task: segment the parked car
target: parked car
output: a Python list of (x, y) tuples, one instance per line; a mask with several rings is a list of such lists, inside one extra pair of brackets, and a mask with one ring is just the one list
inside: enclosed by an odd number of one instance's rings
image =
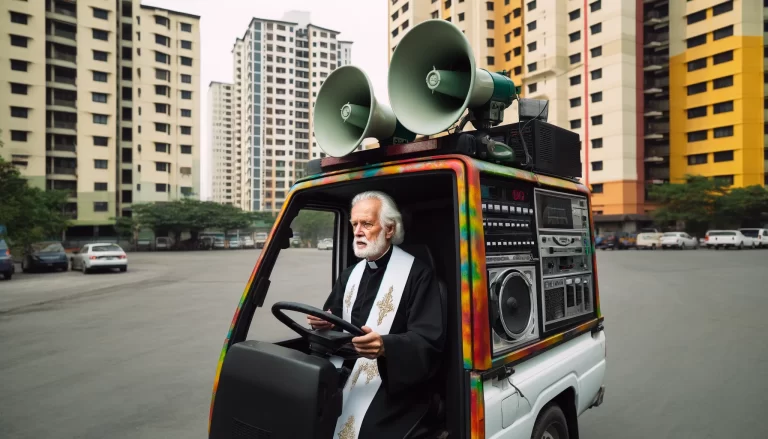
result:
[(109, 270), (117, 268), (122, 272), (126, 272), (128, 267), (128, 261), (127, 256), (123, 249), (117, 244), (111, 243), (90, 243), (85, 245), (80, 249), (75, 251), (75, 254), (72, 260), (72, 271), (79, 270), (84, 274), (88, 274), (96, 270)]
[(265, 244), (268, 237), (268, 234), (264, 232), (260, 232), (255, 234), (255, 242), (256, 248), (260, 249), (264, 247), (264, 243)]
[(0, 239), (0, 275), (2, 275), (4, 280), (11, 280), (12, 276), (15, 272), (15, 267), (10, 250), (5, 240)]
[(746, 237), (752, 239), (753, 247), (761, 248), (765, 247), (768, 248), (768, 229), (760, 228), (743, 228), (738, 230)]
[(333, 239), (331, 238), (326, 238), (318, 241), (317, 248), (319, 250), (332, 250), (333, 248)]
[(239, 237), (235, 236), (231, 236), (227, 238), (228, 243), (228, 247), (231, 249), (240, 249), (241, 247), (241, 242)]
[(676, 248), (683, 250), (687, 248), (691, 248), (695, 249), (699, 247), (699, 241), (684, 232), (668, 232), (663, 234), (661, 241), (661, 249)]
[(630, 233), (624, 232), (606, 232), (601, 242), (595, 246), (596, 248), (603, 249), (623, 249), (634, 248), (636, 245), (636, 237)]
[(659, 230), (655, 229), (641, 229), (637, 235), (636, 246), (637, 249), (650, 249), (654, 250), (661, 247), (661, 242), (663, 234)]
[(22, 271), (26, 273), (31, 271), (46, 270), (60, 270), (67, 271), (69, 268), (69, 260), (62, 244), (58, 241), (45, 241), (32, 244), (25, 249), (22, 258), (21, 265)]
[(745, 242), (745, 237), (739, 230), (712, 230), (707, 232), (707, 247), (716, 249), (733, 247), (735, 248), (742, 249), (747, 245)]
[(173, 243), (170, 237), (157, 237), (155, 241), (155, 249), (158, 250), (170, 250), (172, 246)]
[(241, 237), (241, 247), (244, 248), (255, 248), (255, 243), (253, 239), (249, 236), (245, 236)]

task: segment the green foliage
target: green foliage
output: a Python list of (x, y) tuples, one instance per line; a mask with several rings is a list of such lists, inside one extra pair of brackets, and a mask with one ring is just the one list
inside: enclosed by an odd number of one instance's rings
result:
[(718, 227), (738, 228), (748, 223), (759, 222), (760, 218), (768, 212), (768, 190), (760, 186), (752, 186), (744, 188), (730, 188), (721, 180), (698, 176), (687, 175), (683, 184), (667, 184), (651, 187), (648, 198), (661, 205), (651, 214), (658, 223), (683, 222), (691, 233), (705, 232), (712, 224)]
[(28, 185), (27, 181), (13, 164), (0, 157), (0, 224), (6, 225), (8, 241), (15, 247), (23, 247), (34, 242), (47, 239), (54, 236), (59, 236), (71, 224), (64, 210), (69, 194), (65, 191), (45, 191)]
[(313, 210), (302, 210), (291, 223), (291, 227), (294, 235), (300, 234), (302, 240), (305, 241), (309, 240), (312, 247), (316, 246), (319, 239), (328, 238), (333, 238), (334, 218), (334, 213), (330, 212), (317, 211)]

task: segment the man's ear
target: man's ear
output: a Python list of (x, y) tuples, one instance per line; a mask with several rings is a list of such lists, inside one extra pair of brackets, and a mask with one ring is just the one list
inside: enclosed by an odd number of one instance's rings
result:
[(388, 226), (386, 229), (386, 235), (387, 239), (391, 239), (394, 235), (395, 230), (395, 226)]

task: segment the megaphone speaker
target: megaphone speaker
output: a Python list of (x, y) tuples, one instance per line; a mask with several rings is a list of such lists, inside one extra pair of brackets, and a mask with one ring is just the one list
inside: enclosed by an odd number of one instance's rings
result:
[(434, 19), (418, 24), (405, 34), (392, 56), (388, 76), (388, 88), (391, 107), (403, 126), (416, 133), (428, 135), (436, 134), (446, 130), (460, 118), (468, 108), (473, 114), (473, 123), (477, 128), (495, 126), (503, 120), (503, 110), (508, 107), (517, 96), (517, 90), (513, 82), (507, 76), (477, 68), (473, 52), (468, 40), (457, 26), (444, 20)]
[(372, 85), (364, 71), (355, 66), (347, 65), (334, 70), (328, 77), (318, 93), (314, 110), (314, 132), (317, 143), (324, 152), (333, 157), (340, 157), (350, 153), (366, 138), (377, 138), (381, 147), (396, 143), (407, 143), (415, 139), (415, 134), (404, 129), (389, 106), (379, 103), (375, 98)]

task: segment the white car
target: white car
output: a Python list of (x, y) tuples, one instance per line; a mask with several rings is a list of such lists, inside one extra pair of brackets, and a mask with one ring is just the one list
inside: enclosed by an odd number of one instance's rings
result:
[(699, 244), (697, 240), (684, 232), (668, 232), (663, 234), (661, 241), (661, 245), (662, 249), (671, 248), (685, 249), (688, 248), (698, 248)]
[(636, 249), (650, 249), (654, 250), (661, 247), (661, 241), (663, 234), (654, 229), (644, 229), (637, 235), (636, 244)]
[(125, 251), (118, 245), (114, 243), (90, 243), (84, 245), (81, 249), (76, 251), (72, 259), (72, 270), (81, 270), (84, 275), (98, 269), (104, 269), (109, 270), (117, 268), (122, 272), (127, 271), (128, 265), (128, 260)]
[(723, 248), (734, 247), (742, 250), (745, 247), (750, 246), (756, 241), (747, 238), (739, 230), (712, 230), (707, 232), (707, 247), (716, 249)]
[(768, 247), (768, 229), (760, 228), (743, 228), (738, 230), (748, 239), (751, 239), (750, 246), (759, 248)]
[(332, 250), (334, 245), (333, 240), (334, 239), (328, 238), (324, 239), (322, 239), (318, 241), (317, 248), (319, 250)]

